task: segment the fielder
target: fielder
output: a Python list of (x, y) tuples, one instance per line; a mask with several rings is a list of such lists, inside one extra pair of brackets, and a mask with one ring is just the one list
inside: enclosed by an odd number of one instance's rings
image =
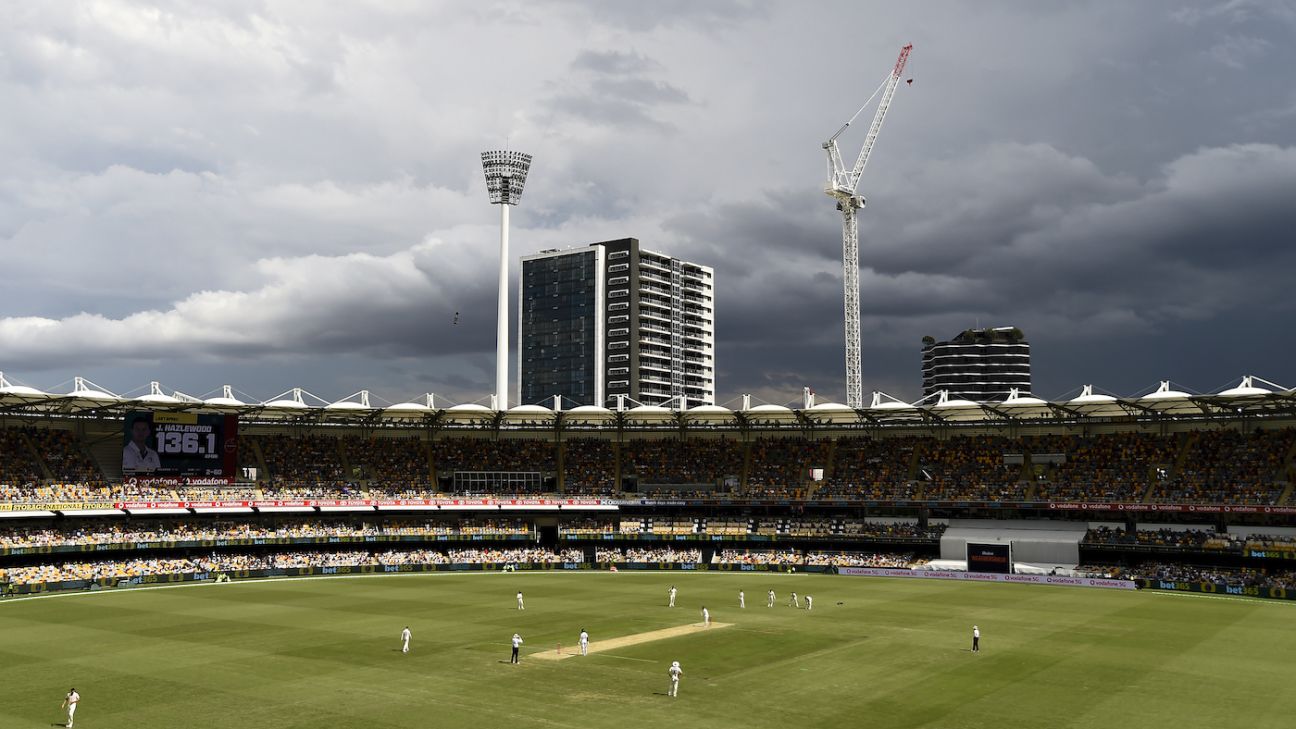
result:
[(771, 608), (775, 606), (776, 596), (774, 589), (770, 589), (768, 592), (768, 597), (767, 608)]
[(800, 602), (798, 596), (796, 592), (792, 592), (790, 599), (790, 606), (797, 608), (801, 607), (800, 606)]
[(61, 708), (66, 709), (67, 715), (67, 720), (65, 726), (69, 729), (73, 726), (76, 709), (80, 698), (75, 688), (71, 688), (67, 694), (64, 700)]
[(805, 595), (806, 607), (807, 611), (812, 610), (813, 600), (812, 595)]
[(580, 652), (582, 656), (588, 656), (589, 636), (583, 627), (579, 635), (579, 640)]
[(745, 595), (744, 591), (740, 590), (739, 597), (740, 609), (745, 609)]
[(675, 601), (677, 592), (676, 588), (673, 584), (669, 589), (669, 600), (668, 607), (675, 607)]
[(524, 606), (523, 593), (519, 590), (516, 595), (517, 609), (520, 610), (525, 610)]
[(974, 625), (972, 633), (972, 645), (971, 652), (979, 652), (979, 640), (980, 634), (978, 626)]
[(411, 636), (411, 631), (407, 625), (401, 632), (402, 648), (402, 653), (408, 654), (409, 650), (409, 644)]
[(519, 655), (519, 648), (524, 642), (519, 634), (515, 633), (512, 637), (512, 646), (511, 663), (516, 664), (520, 664)]
[(680, 678), (683, 674), (679, 661), (673, 661), (668, 671), (671, 680), (671, 684), (667, 695), (677, 698)]
[(710, 627), (710, 615), (708, 609), (703, 605), (702, 610), (703, 623), (704, 627)]

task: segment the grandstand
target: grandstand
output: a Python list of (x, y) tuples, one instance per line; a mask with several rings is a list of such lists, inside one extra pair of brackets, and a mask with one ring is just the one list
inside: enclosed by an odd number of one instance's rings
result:
[[(1153, 577), (1190, 571), (1235, 577), (1239, 583), (1282, 585), (1296, 562), (1296, 394), (1247, 377), (1239, 386), (1201, 397), (1161, 390), (1127, 399), (1086, 390), (1071, 400), (1050, 402), (1021, 397), (987, 405), (946, 400), (914, 405), (878, 400), (859, 411), (828, 403), (797, 410), (764, 404), (733, 411), (713, 406), (683, 411), (652, 408), (551, 410), (530, 405), (499, 413), (472, 404), (435, 408), (434, 399), (377, 409), (351, 400), (309, 407), (302, 393), (251, 405), (226, 397), (205, 401), (181, 395), (123, 399), (82, 381), (66, 396), (0, 383), (0, 577), (11, 592), (151, 575), (204, 575), (215, 569), (260, 570), (443, 565), (455, 558), (486, 566), (530, 556), (538, 563), (661, 560), (671, 564), (889, 568), (941, 563), (943, 534), (951, 520), (997, 532), (1002, 540), (1032, 530), (1074, 533), (1080, 556), (1044, 567)], [(207, 413), (238, 418), (236, 472), (227, 478), (147, 478), (123, 476), (120, 462), (124, 418), (137, 410), (167, 415)], [(468, 555), (455, 541), (520, 542)]]

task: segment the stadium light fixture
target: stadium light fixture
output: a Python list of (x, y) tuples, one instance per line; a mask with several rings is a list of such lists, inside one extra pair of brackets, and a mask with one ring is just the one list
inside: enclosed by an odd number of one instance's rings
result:
[(507, 150), (493, 150), (480, 153), (491, 204), (499, 205), (501, 210), (500, 256), (499, 267), (497, 326), (497, 378), (495, 404), (496, 411), (508, 410), (508, 364), (509, 342), (508, 338), (509, 220), (509, 206), (519, 204), (532, 158), (530, 154)]

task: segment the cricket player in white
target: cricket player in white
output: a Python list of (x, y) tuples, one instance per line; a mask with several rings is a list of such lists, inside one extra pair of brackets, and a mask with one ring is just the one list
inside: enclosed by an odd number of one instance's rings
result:
[(806, 594), (805, 598), (807, 611), (812, 610), (813, 600), (812, 596)]
[(402, 653), (409, 653), (409, 644), (411, 636), (411, 631), (407, 625), (401, 632), (401, 639), (403, 644), (402, 649)]
[(579, 635), (579, 641), (580, 651), (582, 656), (588, 656), (589, 634), (582, 628)]
[(669, 589), (669, 600), (668, 607), (675, 607), (676, 592), (677, 592), (676, 588), (673, 584)]
[(770, 608), (774, 607), (776, 599), (776, 592), (772, 589), (768, 591), (768, 597), (767, 608)]
[(790, 606), (798, 608), (800, 607), (799, 599), (796, 592), (792, 592), (790, 599)]
[(703, 605), (702, 610), (703, 623), (704, 627), (710, 627), (710, 615), (708, 609)]
[(745, 609), (745, 595), (744, 591), (740, 590), (739, 597), (740, 609)]
[(66, 709), (67, 715), (67, 720), (65, 726), (69, 729), (73, 726), (75, 713), (80, 697), (75, 688), (71, 688), (67, 694), (61, 708)]
[(671, 682), (670, 688), (667, 694), (673, 697), (677, 697), (680, 679), (683, 674), (679, 661), (674, 661), (668, 671), (670, 676)]
[(519, 590), (516, 595), (517, 607), (518, 610), (525, 610), (524, 606), (523, 593)]

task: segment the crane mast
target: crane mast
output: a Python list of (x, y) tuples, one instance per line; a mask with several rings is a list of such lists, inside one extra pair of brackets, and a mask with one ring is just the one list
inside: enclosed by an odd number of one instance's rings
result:
[[(847, 405), (855, 410), (863, 407), (863, 396), (860, 333), (859, 266), (857, 211), (865, 206), (865, 199), (857, 193), (858, 185), (896, 91), (913, 45), (909, 44), (903, 47), (891, 72), (870, 98), (823, 146), (828, 156), (828, 180), (824, 192), (834, 198), (843, 220), (843, 268), (847, 397)], [(868, 106), (880, 91), (882, 95), (861, 151), (852, 168), (846, 169), (836, 141)]]

